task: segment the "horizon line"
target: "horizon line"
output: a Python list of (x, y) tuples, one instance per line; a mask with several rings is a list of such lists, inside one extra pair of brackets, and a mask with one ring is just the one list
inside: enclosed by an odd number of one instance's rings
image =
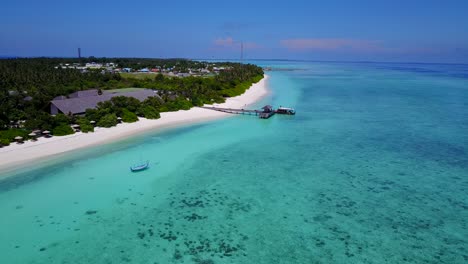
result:
[(45, 58), (52, 58), (75, 59), (88, 59), (92, 57), (99, 59), (117, 59), (121, 58), (123, 59), (127, 58), (130, 59), (159, 59), (163, 60), (176, 59), (197, 60), (206, 61), (214, 60), (233, 61), (280, 61), (303, 62), (308, 62), (331, 63), (376, 63), (399, 64), (428, 64), (451, 65), (464, 65), (468, 66), (468, 62), (464, 63), (446, 62), (425, 62), (409, 61), (405, 62), (401, 61), (386, 61), (358, 60), (354, 61), (350, 60), (325, 60), (303, 59), (295, 59), (273, 58), (264, 59), (256, 58), (245, 59), (223, 58), (198, 58), (176, 57), (137, 57), (127, 56), (105, 57), (101, 57), (91, 56), (78, 58), (73, 56), (68, 57), (68, 56), (0, 56), (0, 60), (5, 59), (22, 59)]

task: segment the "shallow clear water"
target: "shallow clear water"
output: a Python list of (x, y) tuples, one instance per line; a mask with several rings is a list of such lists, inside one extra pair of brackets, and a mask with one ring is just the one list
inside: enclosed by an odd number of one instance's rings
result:
[[(54, 165), (32, 169), (0, 185), (0, 248), (3, 263), (407, 263), (466, 263), (468, 259), (468, 105), (467, 66), (459, 65), (275, 62), (260, 62), (264, 65), (298, 69), (294, 71), (269, 72), (271, 95), (259, 103), (296, 107), (297, 116), (276, 116), (266, 121), (250, 116), (237, 116), (224, 120), (146, 135), (72, 155)], [(132, 174), (127, 167), (143, 158), (151, 160), (151, 169)]]

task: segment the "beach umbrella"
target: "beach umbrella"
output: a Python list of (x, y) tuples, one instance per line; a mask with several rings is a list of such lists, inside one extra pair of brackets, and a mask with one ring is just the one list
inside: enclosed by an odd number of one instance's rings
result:
[(23, 139), (23, 137), (19, 136), (15, 137), (14, 139), (18, 141), (22, 141)]
[(44, 134), (50, 134), (50, 131), (46, 131), (48, 130), (41, 132)]
[(28, 134), (29, 138), (30, 136), (32, 141), (36, 141), (37, 139), (37, 134), (35, 132), (30, 132), (32, 133)]
[(81, 127), (77, 124), (75, 124), (71, 125), (72, 128), (76, 128)]
[(95, 124), (96, 122), (97, 121), (92, 121), (94, 120), (90, 121), (90, 124)]

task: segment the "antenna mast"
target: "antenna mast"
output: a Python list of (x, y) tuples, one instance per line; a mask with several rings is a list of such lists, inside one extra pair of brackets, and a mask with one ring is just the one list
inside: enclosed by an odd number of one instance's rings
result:
[(240, 60), (242, 64), (243, 62), (243, 43), (241, 40), (241, 53)]

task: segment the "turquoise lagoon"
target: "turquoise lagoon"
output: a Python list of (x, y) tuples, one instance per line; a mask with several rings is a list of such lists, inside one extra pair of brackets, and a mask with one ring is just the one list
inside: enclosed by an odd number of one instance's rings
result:
[[(271, 62), (263, 61), (258, 64), (286, 70), (269, 72), (271, 94), (257, 105), (291, 106), (297, 109), (297, 116), (275, 116), (267, 121), (250, 116), (234, 116), (227, 119), (142, 135), (112, 144), (70, 154), (50, 164), (27, 169), (0, 184), (0, 245), (1, 263), (324, 263), (468, 263), (468, 65), (357, 63)], [(151, 169), (131, 174), (129, 166), (143, 158), (151, 160)]]

